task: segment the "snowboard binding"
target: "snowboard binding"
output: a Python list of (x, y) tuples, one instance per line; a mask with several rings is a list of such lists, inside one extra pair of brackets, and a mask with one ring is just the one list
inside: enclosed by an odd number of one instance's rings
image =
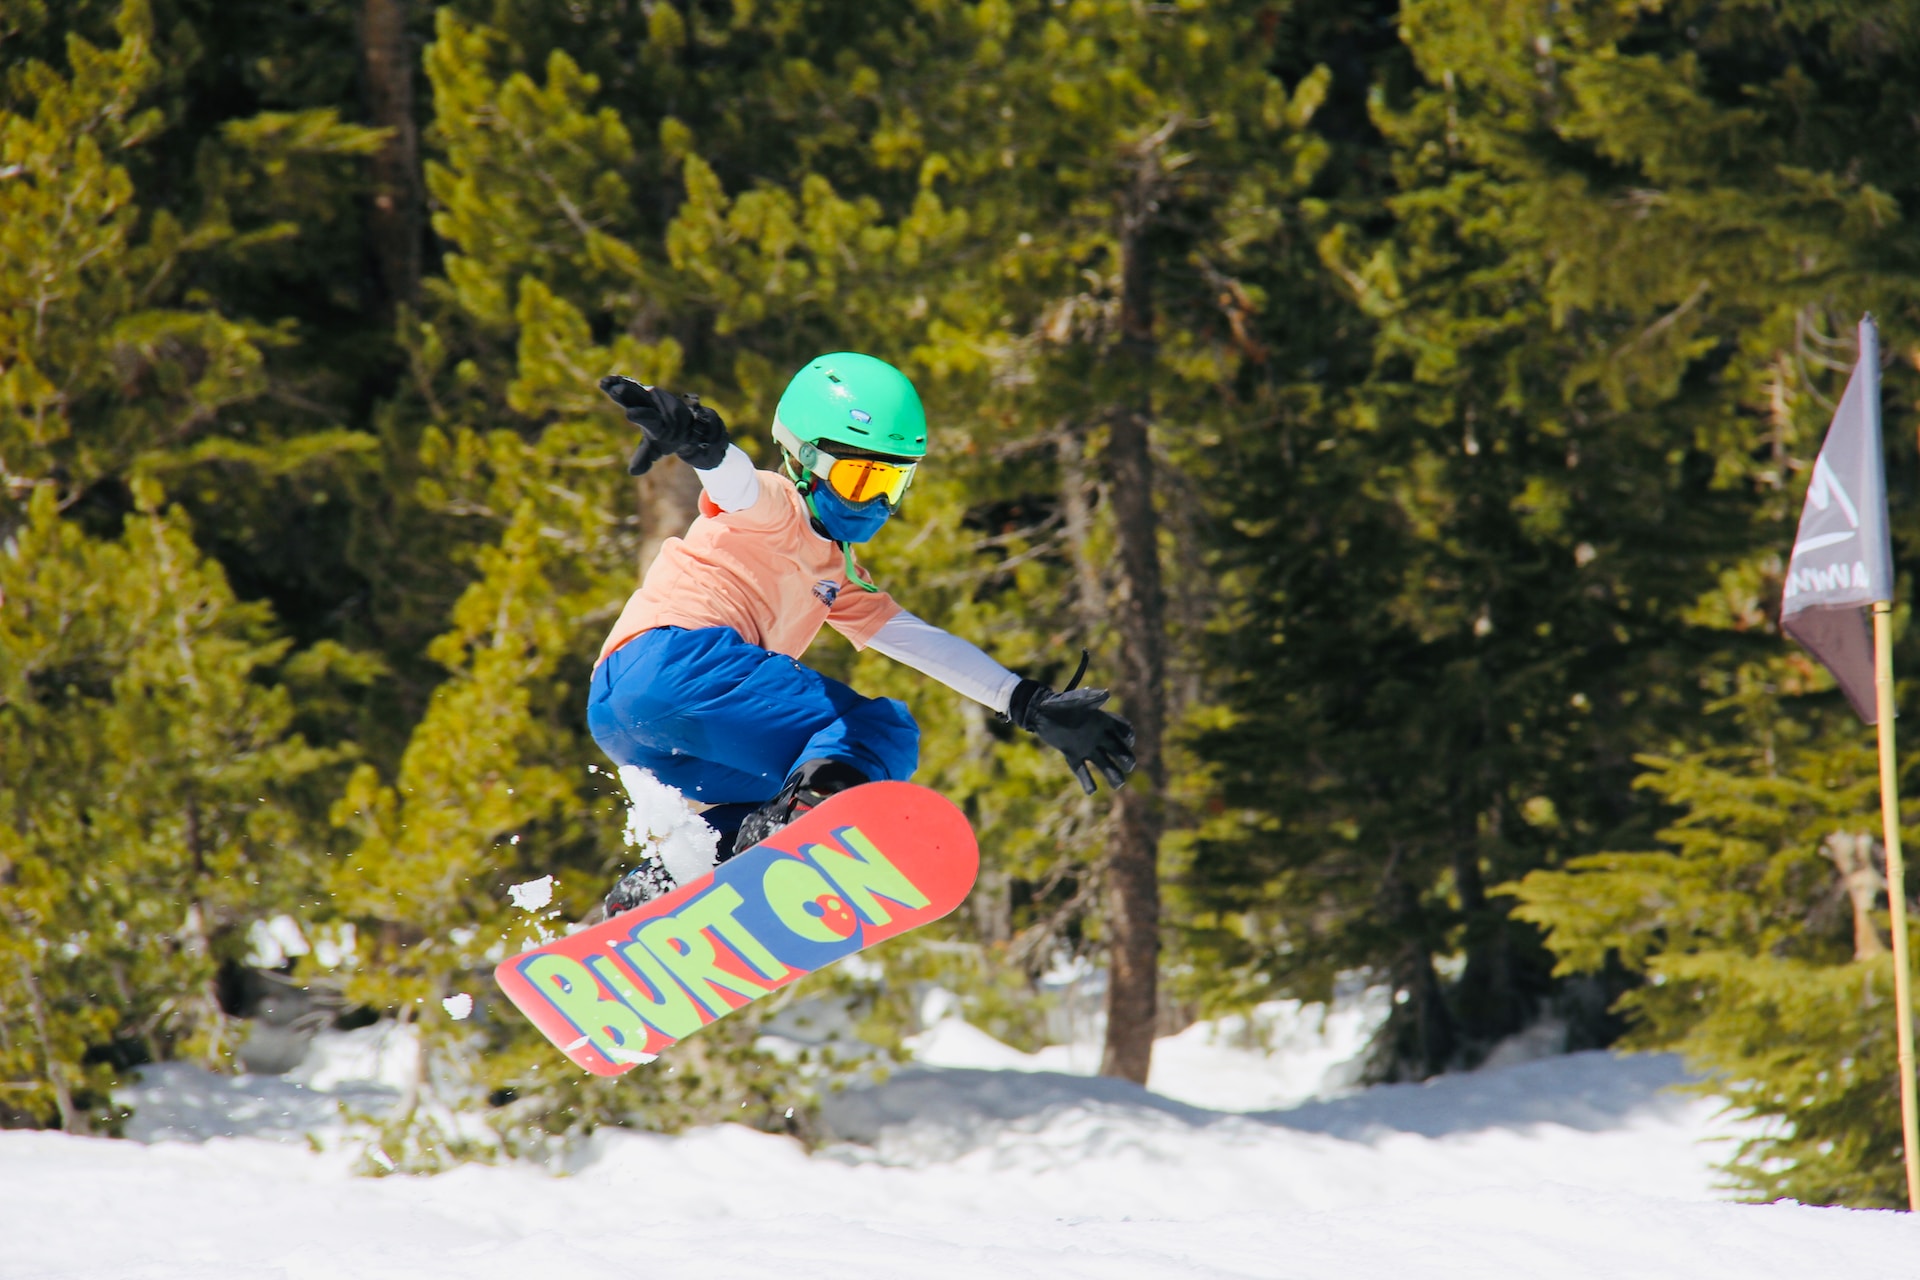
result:
[[(746, 815), (731, 846), (719, 851), (715, 863), (722, 863), (758, 845), (832, 795), (870, 781), (865, 773), (842, 761), (821, 759), (802, 763), (776, 797)], [(622, 876), (609, 891), (600, 908), (581, 923), (593, 924), (631, 910), (672, 892), (679, 885), (672, 874), (658, 858), (648, 858)]]
[(871, 781), (865, 773), (841, 760), (821, 759), (807, 761), (799, 766), (776, 797), (747, 816), (742, 822), (731, 851), (722, 857), (721, 861), (749, 850), (821, 803), (826, 797)]

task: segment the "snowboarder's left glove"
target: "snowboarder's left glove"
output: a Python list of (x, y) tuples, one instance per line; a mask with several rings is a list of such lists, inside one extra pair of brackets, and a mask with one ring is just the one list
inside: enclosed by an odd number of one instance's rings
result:
[(697, 469), (706, 471), (721, 464), (730, 441), (724, 421), (713, 409), (701, 405), (697, 394), (676, 395), (616, 374), (601, 379), (599, 388), (624, 409), (627, 419), (642, 431), (643, 439), (630, 460), (628, 470), (631, 475), (643, 475), (659, 457), (675, 454)]
[(1063, 753), (1084, 791), (1090, 795), (1097, 790), (1088, 765), (1098, 769), (1111, 788), (1119, 789), (1136, 764), (1134, 730), (1126, 719), (1100, 709), (1110, 698), (1109, 690), (1095, 688), (1071, 689), (1061, 694), (1036, 681), (1021, 679), (1011, 697), (1007, 716), (1015, 725), (1034, 734), (1045, 744)]
[(627, 467), (628, 474), (636, 477), (644, 475), (650, 470), (652, 465), (663, 456), (667, 456), (653, 441), (644, 436), (631, 454)]

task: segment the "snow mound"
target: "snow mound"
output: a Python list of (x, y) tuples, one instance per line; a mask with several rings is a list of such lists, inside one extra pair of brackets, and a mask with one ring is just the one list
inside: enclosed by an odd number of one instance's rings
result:
[(1734, 1135), (1713, 1100), (1673, 1094), (1683, 1075), (1673, 1058), (1592, 1053), (1521, 1062), (1430, 1082), (1316, 1097), (1285, 1108), (1230, 1108), (1329, 1077), (1328, 1018), (1186, 1033), (1188, 1061), (1166, 1054), (1183, 1089), (1220, 1084), (1218, 1099), (1176, 1098), (1121, 1082), (1049, 1070), (961, 1023), (938, 1023), (928, 1050), (1003, 1062), (1003, 1068), (917, 1066), (828, 1103), (838, 1143), (812, 1155), (796, 1141), (725, 1124), (673, 1137), (603, 1129), (555, 1171), (524, 1164), (468, 1165), (436, 1178), (353, 1178), (345, 1153), (285, 1139), (348, 1097), (387, 1098), (417, 1070), (411, 1038), (378, 1028), (325, 1036), (298, 1079), (226, 1079), (176, 1066), (150, 1070), (131, 1095), (143, 1144), (20, 1132), (0, 1133), (0, 1204), (6, 1204), (2, 1275), (23, 1280), (176, 1280), (259, 1275), (305, 1280), (482, 1280), (736, 1277), (799, 1280), (902, 1274), (932, 1280), (1018, 1277), (1389, 1280), (1513, 1276), (1582, 1280), (1641, 1275), (1723, 1280), (1904, 1273), (1920, 1244), (1920, 1223), (1903, 1215), (1721, 1203), (1711, 1166)]
[[(790, 1139), (723, 1125), (673, 1137), (603, 1130), (559, 1178), (527, 1165), (467, 1166), (436, 1178), (353, 1179), (340, 1160), (243, 1138), (145, 1146), (40, 1133), (0, 1133), (0, 1202), (8, 1205), (5, 1275), (30, 1280), (155, 1280), (262, 1275), (307, 1279), (484, 1280), (722, 1277), (817, 1280), (869, 1275), (939, 1280), (1015, 1277), (1388, 1280), (1514, 1276), (1585, 1280), (1641, 1275), (1721, 1280), (1902, 1273), (1920, 1244), (1920, 1224), (1903, 1215), (1716, 1203), (1704, 1140), (1723, 1134), (1710, 1100), (1678, 1101), (1659, 1087), (1678, 1075), (1670, 1060), (1587, 1054), (1254, 1115), (1215, 1112), (1113, 1082), (1049, 1073), (918, 1068), (875, 1091), (901, 1104), (910, 1085), (922, 1108), (968, 1110), (978, 1142), (958, 1154), (845, 1146), (814, 1156)], [(882, 1142), (932, 1118), (925, 1109), (879, 1129)]]
[[(1389, 1086), (1279, 1110), (1235, 1114), (1194, 1106), (1115, 1079), (1035, 1072), (913, 1067), (877, 1084), (850, 1088), (823, 1100), (822, 1119), (829, 1133), (843, 1142), (830, 1153), (842, 1160), (914, 1167), (969, 1159), (981, 1152), (995, 1166), (1059, 1167), (1128, 1152), (1150, 1163), (1195, 1165), (1189, 1190), (1211, 1185), (1222, 1168), (1261, 1187), (1267, 1204), (1283, 1185), (1299, 1208), (1325, 1208), (1348, 1202), (1352, 1180), (1327, 1177), (1329, 1164), (1372, 1169), (1363, 1180), (1368, 1196), (1419, 1190), (1437, 1139), (1449, 1145), (1454, 1181), (1497, 1186), (1535, 1176), (1611, 1190), (1659, 1185), (1668, 1194), (1699, 1198), (1712, 1194), (1711, 1152), (1697, 1149), (1703, 1140), (1732, 1133), (1714, 1124), (1721, 1104), (1674, 1093), (1687, 1078), (1676, 1057), (1591, 1052), (1503, 1069), (1443, 1077), (1422, 1085)], [(1232, 1154), (1209, 1168), (1192, 1158), (1196, 1148)], [(1584, 1149), (1578, 1163), (1562, 1163), (1561, 1149), (1572, 1142)], [(1663, 1157), (1642, 1173), (1651, 1146)], [(1223, 1185), (1207, 1196), (1230, 1194)]]
[[(212, 1138), (259, 1137), (286, 1140), (337, 1127), (341, 1117), (342, 1096), (317, 1091), (275, 1076), (222, 1076), (191, 1064), (174, 1062), (141, 1067), (135, 1085), (116, 1091), (116, 1100), (134, 1109), (125, 1129), (126, 1136), (140, 1142), (202, 1142)], [(389, 1105), (396, 1094), (374, 1090), (360, 1099), (371, 1106)]]
[(380, 1116), (401, 1096), (417, 1065), (418, 1049), (412, 1031), (388, 1023), (346, 1032), (324, 1032), (317, 1036), (304, 1063), (285, 1075), (222, 1075), (182, 1061), (140, 1067), (133, 1083), (115, 1091), (115, 1102), (132, 1109), (124, 1134), (137, 1142), (201, 1142), (217, 1138), (254, 1138), (311, 1145), (339, 1133), (349, 1115)]
[(1677, 1117), (1700, 1104), (1675, 1089), (1690, 1080), (1676, 1054), (1621, 1055), (1603, 1051), (1589, 1051), (1474, 1072), (1441, 1076), (1424, 1083), (1380, 1086), (1347, 1097), (1308, 1102), (1287, 1110), (1263, 1113), (1262, 1121), (1362, 1141), (1393, 1132), (1435, 1137), (1492, 1129), (1522, 1130), (1537, 1125), (1557, 1125), (1596, 1134), (1616, 1129), (1642, 1115)]
[[(1179, 1033), (1155, 1041), (1149, 1088), (1159, 1095), (1222, 1111), (1248, 1111), (1281, 1107), (1345, 1092), (1353, 1088), (1373, 1036), (1389, 1010), (1390, 992), (1379, 988), (1356, 991), (1327, 1005), (1289, 1000), (1266, 1002), (1247, 1015), (1198, 1022)], [(987, 1035), (958, 1016), (959, 1001), (936, 989), (922, 1002), (921, 1017), (928, 1029), (906, 1041), (914, 1061), (923, 1066), (1092, 1076), (1097, 1071), (1102, 1049), (1098, 1019), (1090, 1020), (1077, 1040), (1025, 1054)]]

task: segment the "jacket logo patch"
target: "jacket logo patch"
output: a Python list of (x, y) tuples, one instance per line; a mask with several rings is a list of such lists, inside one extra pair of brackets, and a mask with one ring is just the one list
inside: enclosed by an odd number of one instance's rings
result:
[(828, 608), (832, 609), (840, 590), (840, 585), (834, 580), (823, 579), (816, 582), (812, 589), (812, 595)]

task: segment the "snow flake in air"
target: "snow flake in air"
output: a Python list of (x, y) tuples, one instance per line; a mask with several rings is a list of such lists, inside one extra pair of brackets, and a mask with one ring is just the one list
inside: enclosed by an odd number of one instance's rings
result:
[(550, 874), (537, 879), (510, 886), (509, 895), (515, 906), (530, 912), (539, 910), (547, 906), (552, 900), (554, 879)]

